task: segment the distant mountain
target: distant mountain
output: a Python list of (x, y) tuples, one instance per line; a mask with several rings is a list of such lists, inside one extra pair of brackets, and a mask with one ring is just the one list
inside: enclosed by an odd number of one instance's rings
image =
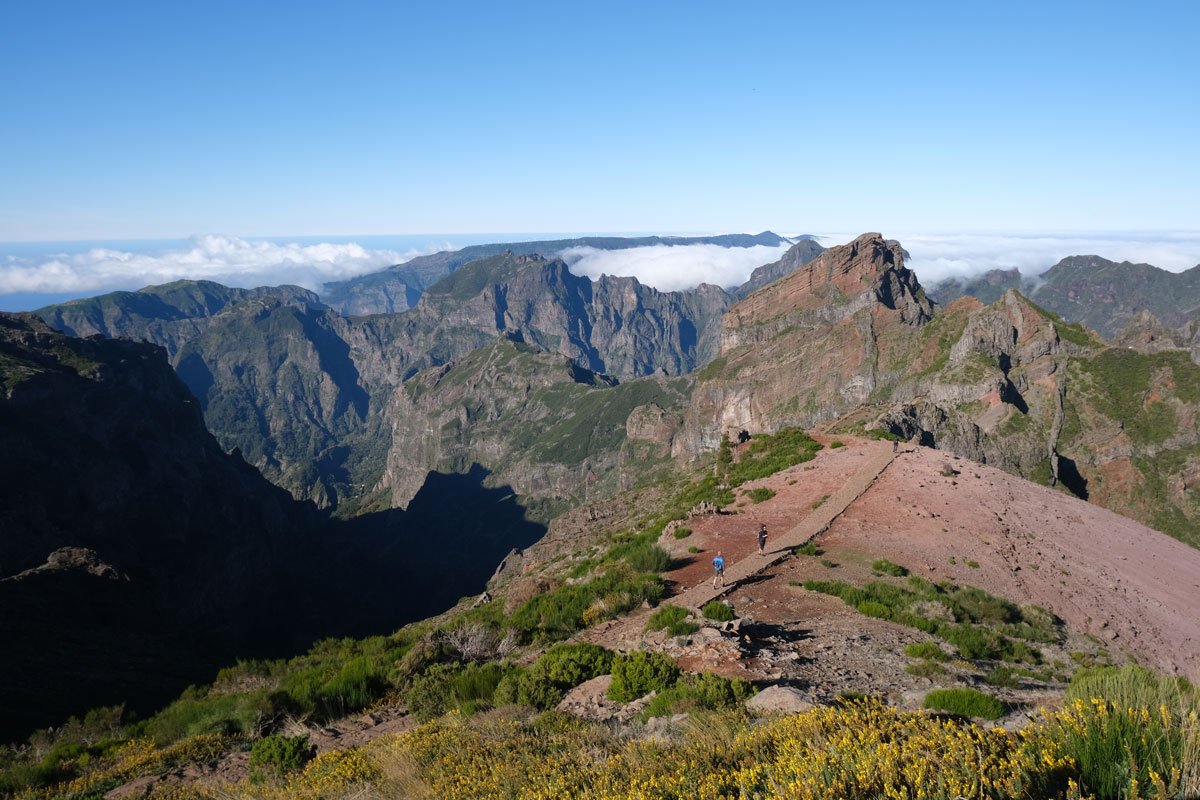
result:
[(1109, 338), (1116, 335), (1138, 311), (1147, 310), (1169, 327), (1180, 327), (1200, 317), (1200, 265), (1180, 273), (1172, 273), (1147, 264), (1117, 263), (1095, 256), (1073, 256), (1062, 260), (1038, 278), (1041, 282), (1033, 296), (1034, 301), (1067, 319), (1081, 323)]
[(365, 473), (379, 473), (384, 455), (370, 444), (384, 438), (368, 419), (369, 393), (346, 341), (347, 322), (318, 301), (315, 294), (296, 287), (263, 287), (249, 290), (233, 289), (215, 283), (182, 281), (132, 292), (118, 292), (41, 309), (37, 313), (53, 327), (78, 336), (100, 335), (148, 341), (166, 348), (172, 366), (199, 401), (209, 428), (226, 450), (236, 449), (271, 480), (320, 505), (336, 504), (341, 496), (356, 493)]
[(503, 336), (515, 336), (540, 349), (575, 359), (583, 368), (624, 379), (659, 373), (681, 375), (708, 361), (717, 351), (719, 319), (732, 300), (724, 290), (706, 284), (686, 292), (660, 292), (631, 278), (605, 276), (595, 281), (571, 273), (562, 260), (504, 253), (472, 262), (430, 287), (413, 308), (402, 314), (347, 319), (294, 286), (239, 291), (209, 283), (176, 283), (44, 308), (39, 313), (57, 327), (73, 333), (144, 339), (166, 347), (176, 371), (199, 400), (209, 428), (227, 450), (236, 449), (270, 479), (301, 497), (328, 507), (371, 492), (385, 469), (390, 430), (397, 422), (387, 413), (393, 392), (417, 371), (451, 362)]
[(313, 293), (296, 286), (263, 287), (252, 289), (231, 288), (214, 282), (181, 280), (132, 292), (120, 291), (46, 307), (35, 312), (52, 327), (73, 336), (85, 337), (97, 334), (110, 338), (133, 338), (151, 341), (166, 348), (173, 359), (183, 343), (191, 340), (206, 326), (204, 322), (234, 304), (249, 300), (305, 306), (319, 306), (318, 297)]
[(523, 495), (564, 509), (590, 493), (600, 498), (647, 479), (669, 464), (673, 435), (679, 422), (663, 409), (678, 407), (686, 398), (690, 382), (685, 378), (650, 377), (621, 382), (583, 368), (558, 353), (548, 353), (517, 339), (501, 338), (454, 361), (419, 373), (395, 393), (389, 417), (394, 421), (385, 481), (394, 507), (405, 507), (430, 471), (462, 473), (479, 464)]
[(995, 270), (973, 279), (952, 278), (935, 285), (929, 294), (938, 302), (946, 305), (962, 295), (970, 295), (986, 303), (994, 303), (1008, 288), (1018, 289), (1040, 305), (1069, 321), (1081, 323), (1112, 340), (1137, 313), (1147, 310), (1168, 327), (1179, 328), (1200, 316), (1200, 265), (1180, 273), (1172, 273), (1144, 263), (1114, 262), (1092, 255), (1066, 257), (1037, 278), (1022, 276), (1015, 270)]
[(1010, 289), (1017, 289), (1027, 296), (1032, 296), (1037, 283), (1033, 278), (1024, 277), (1016, 267), (1006, 270), (995, 269), (970, 278), (951, 277), (933, 284), (928, 293), (931, 299), (941, 305), (946, 306), (963, 296), (975, 297), (985, 304), (995, 303)]
[(413, 307), (426, 289), (463, 265), (507, 252), (520, 256), (537, 254), (550, 258), (570, 248), (587, 247), (603, 250), (616, 250), (652, 246), (676, 246), (702, 244), (744, 248), (758, 246), (776, 247), (790, 240), (768, 231), (756, 235), (738, 234), (692, 237), (647, 236), (643, 237), (584, 237), (569, 239), (485, 244), (418, 257), (383, 271), (324, 285), (321, 294), (322, 300), (344, 315), (360, 315), (397, 313)]

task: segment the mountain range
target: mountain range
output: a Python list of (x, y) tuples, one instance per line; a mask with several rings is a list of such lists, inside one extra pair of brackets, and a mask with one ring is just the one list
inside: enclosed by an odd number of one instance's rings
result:
[(1148, 312), (1170, 328), (1183, 328), (1194, 322), (1200, 313), (1200, 264), (1180, 273), (1172, 273), (1145, 263), (1115, 262), (1093, 255), (1065, 257), (1041, 275), (1027, 277), (1015, 269), (989, 271), (972, 279), (950, 278), (931, 287), (930, 296), (944, 305), (963, 295), (973, 296), (986, 303), (995, 302), (1007, 289), (1017, 289), (1043, 307), (1071, 321), (1080, 323), (1111, 340), (1139, 313)]
[[(9, 680), (15, 697), (39, 696), (71, 669), (64, 651), (50, 645), (50, 631), (105, 666), (73, 696), (18, 721), (24, 726), (78, 707), (82, 696), (107, 701), (131, 691), (132, 662), (154, 663), (165, 679), (152, 696), (235, 652), (279, 651), (323, 635), (381, 630), (434, 612), (482, 586), (503, 556), (536, 542), (550, 519), (624, 491), (667, 481), (744, 432), (760, 434), (801, 427), (836, 435), (904, 438), (994, 466), (1124, 514), (1196, 546), (1200, 507), (1192, 489), (1200, 472), (1200, 383), (1194, 317), (1129, 313), (1120, 346), (1043, 306), (995, 275), (960, 292), (995, 292), (992, 301), (923, 290), (899, 243), (870, 232), (828, 251), (804, 238), (734, 291), (703, 285), (685, 292), (660, 292), (631, 278), (575, 277), (562, 259), (515, 246), (450, 255), (362, 279), (366, 288), (407, 279), (404, 312), (343, 317), (344, 299), (287, 286), (244, 290), (187, 281), (48, 307), (39, 316), (3, 316), (4, 435), (7, 485), (0, 572), (6, 607), (44, 610), (5, 617), (3, 633), (30, 643), (22, 663), (37, 660), (46, 685)], [(72, 608), (94, 594), (98, 616), (123, 621), (111, 631), (91, 616), (64, 625)], [(111, 634), (131, 661), (105, 662), (98, 652)], [(1107, 303), (1104, 328), (1142, 301)], [(1050, 274), (1034, 294), (1069, 283)], [(1096, 278), (1110, 283), (1123, 273), (1117, 264)], [(182, 632), (167, 647), (155, 629)], [(551, 245), (599, 247), (593, 239)], [(210, 657), (195, 660), (197, 642)]]

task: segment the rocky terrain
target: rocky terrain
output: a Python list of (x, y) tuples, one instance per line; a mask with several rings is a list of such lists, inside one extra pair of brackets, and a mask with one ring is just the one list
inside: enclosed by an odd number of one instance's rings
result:
[(947, 304), (964, 295), (972, 296), (986, 303), (992, 303), (1008, 289), (1018, 289), (1036, 303), (1069, 321), (1081, 323), (1111, 340), (1140, 312), (1149, 312), (1169, 327), (1180, 328), (1193, 321), (1200, 310), (1200, 265), (1179, 273), (1172, 273), (1144, 263), (1114, 262), (1091, 254), (1065, 258), (1037, 277), (1022, 276), (1017, 270), (994, 270), (972, 279), (951, 278), (931, 288), (930, 294), (939, 303)]
[(455, 251), (446, 251), (418, 257), (383, 271), (325, 285), (322, 290), (322, 300), (344, 315), (353, 316), (399, 313), (411, 308), (429, 287), (464, 265), (509, 251), (516, 255), (539, 255), (551, 257), (571, 248), (593, 248), (603, 250), (629, 249), (639, 247), (708, 244), (730, 247), (778, 246), (788, 241), (768, 231), (756, 235), (740, 234), (693, 237), (583, 237), (571, 239), (501, 243), (469, 246)]
[(563, 261), (506, 252), (469, 263), (430, 287), (406, 314), (347, 319), (318, 301), (312, 294), (293, 288), (232, 290), (213, 284), (178, 283), (51, 307), (38, 312), (57, 327), (73, 334), (143, 339), (166, 347), (177, 372), (200, 402), (209, 428), (226, 449), (235, 449), (273, 481), (323, 508), (362, 498), (378, 486), (387, 460), (387, 431), (396, 425), (421, 426), (422, 420), (397, 420), (390, 414), (408, 407), (392, 396), (417, 371), (453, 361), (506, 335), (576, 360), (583, 368), (625, 379), (654, 374), (681, 375), (710, 359), (718, 347), (717, 325), (731, 299), (724, 290), (706, 285), (687, 292), (659, 292), (630, 278), (603, 277), (596, 281), (572, 275)]
[[(721, 354), (697, 374), (683, 428), (674, 441), (677, 452), (703, 452), (739, 430), (772, 431), (790, 425), (845, 431), (877, 429), (943, 449), (1073, 493), (1196, 544), (1200, 507), (1188, 487), (1198, 467), (1195, 416), (1200, 406), (1200, 374), (1187, 349), (1159, 346), (1147, 352), (1111, 347), (1079, 325), (1068, 324), (1011, 289), (989, 307), (967, 296), (935, 311), (904, 262), (898, 245), (869, 233), (849, 245), (829, 249), (801, 269), (732, 306), (724, 317)], [(1169, 340), (1181, 345), (1186, 332)]]
[[(685, 523), (692, 534), (680, 540), (667, 533), (659, 541), (675, 558), (667, 576), (680, 603), (689, 587), (709, 587), (712, 556), (720, 549), (731, 565), (728, 572), (749, 561), (750, 577), (733, 583), (723, 596), (737, 614), (737, 624), (709, 624), (696, 634), (676, 638), (645, 630), (647, 611), (590, 630), (584, 638), (609, 647), (663, 649), (688, 667), (798, 688), (808, 703), (828, 702), (842, 692), (855, 691), (882, 696), (901, 706), (914, 707), (930, 687), (959, 681), (982, 684), (982, 674), (961, 664), (932, 679), (906, 672), (905, 645), (932, 639), (917, 629), (864, 615), (839, 599), (802, 588), (804, 580), (839, 580), (859, 585), (876, 579), (906, 585), (906, 580), (881, 576), (871, 565), (883, 558), (926, 580), (976, 587), (1016, 603), (1046, 607), (1064, 622), (1068, 633), (1058, 645), (1043, 645), (1043, 662), (1060, 675), (1071, 672), (1077, 659), (1134, 659), (1171, 674), (1200, 678), (1200, 628), (1192, 605), (1200, 580), (1200, 552), (1122, 516), (975, 462), (920, 447), (906, 447), (812, 539), (817, 554), (776, 557), (788, 551), (779, 543), (823, 508), (875, 455), (891, 450), (891, 444), (849, 439), (844, 447), (823, 450), (816, 459), (742, 488), (770, 488), (776, 495), (758, 504), (740, 500), (723, 513), (694, 516)], [(1043, 704), (1058, 691), (1055, 680), (1030, 680), (1005, 696), (1019, 704)], [(570, 526), (554, 527), (522, 567), (526, 574), (536, 574), (539, 561), (572, 539)], [(757, 554), (755, 532), (761, 522), (771, 531), (766, 560)]]

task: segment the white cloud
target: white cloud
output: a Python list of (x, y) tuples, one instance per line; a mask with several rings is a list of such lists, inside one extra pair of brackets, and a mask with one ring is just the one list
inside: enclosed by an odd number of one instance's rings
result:
[(369, 250), (355, 243), (282, 244), (216, 235), (193, 237), (188, 248), (159, 253), (141, 253), (99, 248), (76, 254), (64, 254), (38, 259), (10, 256), (0, 263), (0, 293), (98, 292), (134, 288), (182, 279), (206, 279), (237, 287), (286, 284), (293, 284), (316, 290), (324, 283), (380, 270), (419, 255), (424, 251)]
[(618, 276), (634, 276), (642, 283), (665, 292), (695, 287), (702, 282), (724, 287), (736, 286), (746, 281), (755, 268), (776, 261), (789, 249), (790, 245), (731, 248), (708, 244), (674, 246), (659, 245), (618, 250), (601, 250), (589, 247), (570, 248), (560, 253), (574, 274), (594, 278), (604, 274)]
[[(1180, 272), (1200, 263), (1200, 232), (1163, 232), (1100, 234), (893, 234), (884, 232), (887, 237), (898, 239), (911, 256), (907, 263), (923, 283), (932, 284), (949, 276), (973, 276), (989, 270), (1018, 268), (1024, 275), (1035, 276), (1044, 272), (1064, 257), (1075, 255), (1097, 255), (1116, 262), (1148, 263), (1168, 271)], [(850, 241), (855, 235), (829, 234), (818, 238), (822, 245), (829, 246)]]

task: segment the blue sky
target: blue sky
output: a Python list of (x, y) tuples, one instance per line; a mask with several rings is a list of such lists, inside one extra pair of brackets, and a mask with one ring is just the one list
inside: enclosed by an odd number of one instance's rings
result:
[(1200, 124), (1200, 3), (677, 3), (193, 3), (47, 2), (0, 4), (4, 46), (0, 61), (0, 242), (184, 237), (194, 235), (268, 236), (545, 231), (1095, 231), (1197, 228)]

